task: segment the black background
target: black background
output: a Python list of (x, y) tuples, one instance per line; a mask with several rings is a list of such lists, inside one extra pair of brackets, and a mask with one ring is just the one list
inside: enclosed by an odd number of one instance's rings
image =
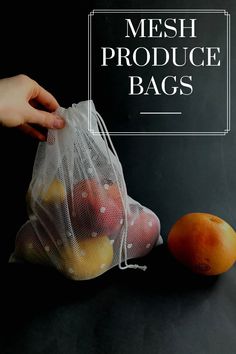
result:
[[(3, 328), (1, 335), (1, 353), (145, 353), (234, 353), (236, 345), (234, 337), (236, 328), (235, 307), (235, 268), (220, 277), (204, 278), (192, 275), (173, 260), (164, 246), (160, 246), (139, 263), (149, 265), (147, 272), (112, 270), (95, 280), (81, 283), (69, 282), (52, 270), (46, 270), (40, 267), (6, 264), (14, 246), (15, 233), (26, 219), (25, 194), (30, 180), (37, 142), (13, 129), (1, 128), (1, 232), (1, 320)], [(198, 211), (215, 213), (236, 227), (235, 210), (235, 169), (236, 133), (233, 118), (231, 131), (226, 137), (113, 137), (113, 141), (123, 165), (128, 191), (131, 196), (156, 212), (162, 223), (162, 235), (165, 241), (172, 224), (185, 213)], [(87, 99), (87, 14), (94, 8), (225, 8), (235, 18), (235, 5), (233, 1), (141, 1), (91, 1), (84, 5), (58, 5), (52, 9), (42, 3), (32, 4), (31, 8), (18, 7), (12, 4), (7, 8), (1, 8), (0, 32), (1, 36), (0, 78), (21, 73), (29, 75), (54, 94), (62, 106), (66, 107), (75, 102)], [(234, 85), (235, 69), (232, 65), (232, 99), (236, 91)], [(235, 36), (235, 24), (232, 20), (232, 44)], [(232, 63), (235, 57), (235, 46), (232, 46)], [(235, 113), (235, 106), (232, 100), (232, 118)]]

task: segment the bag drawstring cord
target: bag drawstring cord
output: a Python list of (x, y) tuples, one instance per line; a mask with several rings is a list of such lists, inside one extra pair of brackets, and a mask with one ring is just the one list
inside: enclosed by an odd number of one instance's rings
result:
[[(124, 210), (124, 225), (119, 252), (119, 268), (123, 270), (124, 269), (131, 268), (136, 269), (140, 269), (144, 271), (148, 268), (146, 265), (142, 266), (137, 264), (127, 264), (127, 244), (128, 222), (128, 204), (127, 191), (125, 182), (124, 178), (123, 169), (121, 164), (114, 146), (112, 142), (108, 131), (104, 121), (100, 114), (96, 110), (96, 116), (98, 125), (102, 133), (98, 132), (98, 133), (103, 135), (110, 163), (112, 167), (113, 172), (118, 183), (118, 187), (122, 202)], [(121, 179), (122, 183), (120, 187), (119, 180), (112, 159), (111, 155), (111, 150), (112, 151), (118, 162), (120, 169)], [(125, 266), (122, 266), (122, 249), (124, 252), (124, 260)], [(109, 148), (109, 143), (111, 148)], [(123, 190), (122, 192), (121, 187)]]

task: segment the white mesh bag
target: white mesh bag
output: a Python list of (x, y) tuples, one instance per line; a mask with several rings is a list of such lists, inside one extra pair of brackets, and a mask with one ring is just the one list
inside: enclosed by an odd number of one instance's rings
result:
[(156, 245), (162, 242), (160, 234), (160, 223), (158, 217), (150, 210), (128, 196), (125, 182), (121, 165), (103, 120), (96, 110), (92, 101), (84, 101), (67, 109), (59, 108), (56, 112), (66, 120), (66, 127), (61, 130), (49, 130), (47, 141), (39, 144), (35, 160), (32, 177), (27, 196), (27, 201), (29, 220), (22, 226), (17, 235), (15, 243), (15, 250), (10, 261), (24, 260), (34, 263), (54, 266), (66, 276), (72, 279), (81, 280), (95, 278), (114, 266), (119, 264), (120, 269), (133, 268), (139, 268), (145, 270), (146, 266), (126, 263), (128, 259), (144, 256)]

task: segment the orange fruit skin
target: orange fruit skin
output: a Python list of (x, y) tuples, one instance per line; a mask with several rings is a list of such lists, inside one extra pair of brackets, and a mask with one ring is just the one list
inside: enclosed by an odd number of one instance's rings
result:
[(236, 259), (236, 234), (234, 230), (227, 222), (216, 216), (205, 213), (190, 213), (180, 218), (172, 227), (168, 236), (168, 247), (170, 251), (176, 259), (186, 266), (190, 268), (193, 272), (205, 275), (217, 275), (225, 272), (232, 267)]

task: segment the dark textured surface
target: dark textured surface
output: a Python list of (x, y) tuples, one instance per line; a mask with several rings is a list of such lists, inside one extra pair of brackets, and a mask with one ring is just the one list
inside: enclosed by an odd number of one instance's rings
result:
[[(54, 354), (75, 353), (88, 354), (92, 353), (105, 354), (145, 353), (150, 354), (234, 354), (236, 346), (235, 332), (236, 328), (235, 300), (236, 296), (236, 267), (220, 277), (206, 278), (192, 275), (173, 261), (163, 245), (138, 262), (150, 266), (146, 272), (135, 270), (121, 271), (114, 269), (95, 280), (79, 283), (66, 280), (55, 271), (34, 266), (18, 265), (8, 265), (7, 261), (14, 246), (14, 238), (18, 229), (27, 217), (24, 199), (31, 173), (37, 143), (15, 131), (1, 128), (0, 133), (1, 175), (1, 306), (1, 354)], [(225, 219), (236, 228), (236, 202), (235, 158), (236, 144), (234, 119), (236, 106), (232, 101), (232, 132), (224, 137), (114, 137), (113, 141), (123, 166), (129, 194), (157, 213), (162, 223), (162, 234), (165, 241), (171, 225), (183, 214), (194, 211), (212, 212)], [(0, 77), (9, 76), (22, 72), (32, 77), (53, 93), (64, 108), (87, 97), (87, 13), (94, 8), (190, 7), (189, 1), (104, 1), (91, 2), (75, 11), (73, 7), (65, 6), (49, 11), (48, 6), (37, 5), (29, 16), (22, 6), (1, 10), (1, 54)], [(234, 17), (235, 5), (233, 0), (223, 1), (191, 0), (192, 8), (226, 8)], [(235, 66), (232, 64), (232, 99), (234, 94)], [(235, 22), (232, 20), (232, 38), (235, 38)], [(29, 32), (33, 33), (35, 40), (29, 40)], [(235, 46), (232, 50), (232, 63), (235, 57)], [(104, 118), (108, 119), (104, 107)]]
[(164, 246), (160, 247), (138, 263), (148, 265), (148, 271), (131, 270), (121, 271), (116, 268), (93, 281), (77, 282), (66, 280), (53, 271), (37, 267), (12, 265), (5, 269), (2, 284), (3, 299), (1, 303), (2, 341), (1, 353), (20, 354), (40, 354), (44, 353), (61, 354), (67, 353), (100, 354), (142, 353), (157, 354), (210, 354), (235, 353), (236, 338), (235, 298), (236, 274), (235, 267), (220, 277), (203, 277), (191, 274), (180, 266), (172, 259)]

